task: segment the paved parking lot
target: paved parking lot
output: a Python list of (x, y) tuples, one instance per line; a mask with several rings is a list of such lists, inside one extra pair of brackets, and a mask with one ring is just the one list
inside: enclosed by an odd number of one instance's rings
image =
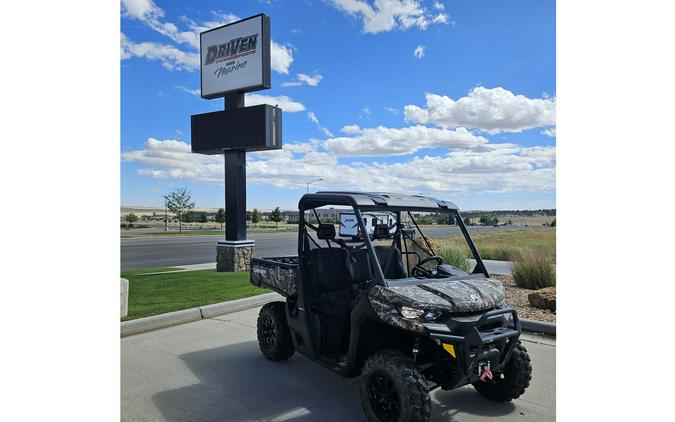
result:
[[(121, 339), (122, 374), (121, 411), (123, 421), (323, 421), (364, 421), (357, 385), (358, 378), (344, 379), (297, 354), (286, 362), (271, 362), (264, 358), (258, 349), (255, 327), (259, 307), (239, 312), (137, 335)], [(534, 370), (532, 383), (525, 395), (511, 403), (493, 403), (484, 399), (469, 386), (450, 392), (436, 390), (432, 395), (433, 420), (442, 421), (555, 421), (555, 339), (525, 334), (523, 340), (532, 358)]]

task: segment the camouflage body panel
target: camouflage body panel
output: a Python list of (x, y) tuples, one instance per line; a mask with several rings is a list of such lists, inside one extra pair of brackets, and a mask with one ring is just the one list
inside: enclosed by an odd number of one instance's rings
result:
[(423, 332), (424, 328), (420, 322), (404, 318), (400, 314), (397, 307), (403, 306), (428, 311), (443, 311), (453, 313), (459, 313), (478, 312), (494, 308), (504, 304), (504, 289), (501, 281), (490, 278), (469, 279), (446, 281), (435, 281), (413, 285), (384, 287), (377, 285), (370, 290), (369, 297), (371, 305), (381, 319), (395, 326), (416, 332)]
[[(369, 295), (369, 299), (371, 306), (381, 320), (389, 324), (402, 329), (422, 334), (426, 332), (426, 328), (421, 322), (414, 320), (403, 318), (395, 305), (388, 301), (379, 299), (371, 294)], [(373, 289), (381, 287), (377, 286)]]
[(251, 260), (250, 281), (254, 286), (271, 289), (287, 297), (293, 297), (297, 295), (297, 279), (299, 275), (298, 257), (267, 257), (265, 258), (254, 258)]

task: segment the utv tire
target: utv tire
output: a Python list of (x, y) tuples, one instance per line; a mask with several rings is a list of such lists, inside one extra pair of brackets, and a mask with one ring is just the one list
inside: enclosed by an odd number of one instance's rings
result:
[(412, 360), (398, 351), (392, 350), (386, 350), (373, 354), (363, 365), (360, 389), (363, 409), (369, 421), (374, 422), (427, 422), (430, 418), (431, 404), (426, 380), (422, 373)]
[(263, 306), (260, 311), (257, 321), (257, 336), (260, 349), (266, 358), (275, 361), (287, 359), (293, 355), (295, 351), (290, 332), (286, 319), (285, 310), (285, 304), (282, 302), (271, 302)]
[(510, 357), (503, 371), (504, 378), (502, 379), (497, 375), (491, 380), (484, 382), (479, 381), (473, 384), (474, 388), (482, 395), (490, 400), (497, 401), (510, 401), (521, 396), (529, 385), (531, 380), (532, 367), (528, 353), (524, 346), (518, 340)]

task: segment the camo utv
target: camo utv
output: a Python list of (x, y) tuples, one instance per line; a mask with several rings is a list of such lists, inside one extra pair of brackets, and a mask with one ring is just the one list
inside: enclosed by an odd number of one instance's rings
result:
[[(530, 357), (519, 341), (521, 330), (517, 312), (504, 304), (504, 290), (500, 281), (490, 277), (454, 203), (427, 197), (381, 193), (319, 192), (304, 195), (299, 202), (298, 256), (253, 258), (251, 265), (251, 284), (279, 292), (287, 300), (267, 304), (261, 310), (256, 324), (260, 350), (270, 360), (288, 359), (296, 350), (308, 358), (344, 377), (361, 376), (360, 392), (365, 413), (370, 421), (427, 421), (430, 417), (430, 391), (438, 387), (447, 390), (470, 384), (489, 400), (509, 401), (523, 394), (531, 379)], [(459, 228), (476, 263), (470, 274), (438, 257), (416, 222), (415, 215), (442, 213)], [(335, 214), (321, 210), (338, 207), (355, 214), (359, 222), (360, 240), (339, 236), (334, 221), (322, 216)], [(361, 214), (368, 212), (391, 213), (393, 225), (377, 224), (369, 235)], [(412, 239), (403, 228), (407, 223), (415, 227), (417, 235)]]

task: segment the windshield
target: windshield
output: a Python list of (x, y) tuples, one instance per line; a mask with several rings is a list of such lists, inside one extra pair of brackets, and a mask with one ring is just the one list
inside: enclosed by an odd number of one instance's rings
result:
[[(330, 248), (345, 250), (356, 267), (360, 278), (367, 278), (386, 285), (416, 278), (443, 278), (469, 275), (469, 257), (477, 261), (472, 273), (488, 275), (458, 212), (453, 209), (426, 210), (371, 206), (359, 208), (325, 206), (307, 210), (308, 215), (301, 230), (301, 249), (309, 254), (312, 250)], [(453, 235), (464, 236), (467, 246), (459, 253), (450, 253), (438, 240)]]

